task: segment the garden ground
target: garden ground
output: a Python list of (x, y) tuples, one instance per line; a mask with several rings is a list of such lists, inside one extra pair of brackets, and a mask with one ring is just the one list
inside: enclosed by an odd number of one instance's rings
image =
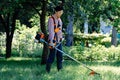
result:
[(52, 66), (51, 71), (48, 75), (45, 70), (45, 65), (40, 65), (40, 59), (38, 58), (27, 58), (13, 57), (15, 58), (5, 59), (0, 59), (0, 80), (120, 80), (120, 63), (119, 61), (111, 62), (82, 62), (92, 69), (101, 74), (99, 77), (98, 75), (90, 76), (89, 73), (92, 72), (82, 66), (81, 64), (77, 64), (76, 62), (69, 60), (64, 60), (63, 64), (63, 68), (62, 70), (58, 72), (56, 68), (56, 63), (54, 62)]

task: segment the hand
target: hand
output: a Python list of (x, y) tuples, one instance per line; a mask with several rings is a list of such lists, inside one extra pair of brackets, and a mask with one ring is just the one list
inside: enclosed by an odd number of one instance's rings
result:
[(55, 48), (55, 44), (51, 42), (49, 44), (49, 48), (51, 49)]

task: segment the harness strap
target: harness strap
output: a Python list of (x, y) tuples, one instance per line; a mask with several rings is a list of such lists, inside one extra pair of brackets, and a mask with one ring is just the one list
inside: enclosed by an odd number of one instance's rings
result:
[[(55, 34), (54, 37), (54, 41), (52, 42), (54, 42), (58, 41), (58, 37), (56, 32), (55, 31), (56, 27), (57, 28), (56, 22), (55, 24), (55, 20), (53, 16), (50, 17), (53, 19), (54, 25), (54, 30)], [(59, 25), (59, 21), (58, 20), (58, 25)], [(58, 26), (58, 27), (59, 27), (59, 26)]]

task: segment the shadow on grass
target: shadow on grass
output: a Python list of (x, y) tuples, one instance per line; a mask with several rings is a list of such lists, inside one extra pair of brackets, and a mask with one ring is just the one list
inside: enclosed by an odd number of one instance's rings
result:
[(33, 58), (12, 58), (10, 59), (0, 59), (0, 75), (2, 80), (8, 80), (10, 77), (10, 80), (38, 80), (40, 79), (42, 74), (45, 73), (44, 68), (44, 66), (41, 66), (40, 61), (41, 60), (37, 58), (31, 59)]
[(2, 65), (6, 64), (4, 65), (8, 64), (6, 65), (14, 65), (12, 64), (17, 65), (27, 65), (30, 66), (28, 65), (38, 64), (39, 66), (40, 62), (40, 59), (36, 58), (37, 59), (33, 58), (35, 59), (29, 58), (31, 59), (27, 58), (14, 58), (10, 59), (1, 59), (0, 61), (1, 66)]

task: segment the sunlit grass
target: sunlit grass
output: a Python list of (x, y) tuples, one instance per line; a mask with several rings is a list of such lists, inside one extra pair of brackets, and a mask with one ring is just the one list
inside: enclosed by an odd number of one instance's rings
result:
[(93, 69), (98, 70), (102, 72), (103, 71), (104, 72), (108, 72), (109, 71), (114, 74), (116, 75), (120, 75), (120, 67), (110, 66), (101, 66), (97, 67), (92, 67)]
[(89, 74), (91, 71), (87, 69), (80, 64), (77, 64), (76, 62), (68, 60), (65, 60), (63, 63), (63, 68), (62, 70), (58, 72), (56, 67), (56, 63), (54, 62), (52, 66), (51, 71), (49, 74), (45, 71), (45, 65), (40, 65), (40, 59), (38, 58), (12, 58), (5, 60), (6, 59), (1, 59), (0, 62), (0, 80), (120, 80), (120, 64), (118, 61), (117, 63), (115, 62), (111, 63), (113, 62), (100, 63), (96, 62), (86, 62), (85, 64), (92, 69), (101, 74), (101, 76), (96, 75), (92, 76), (89, 75)]

